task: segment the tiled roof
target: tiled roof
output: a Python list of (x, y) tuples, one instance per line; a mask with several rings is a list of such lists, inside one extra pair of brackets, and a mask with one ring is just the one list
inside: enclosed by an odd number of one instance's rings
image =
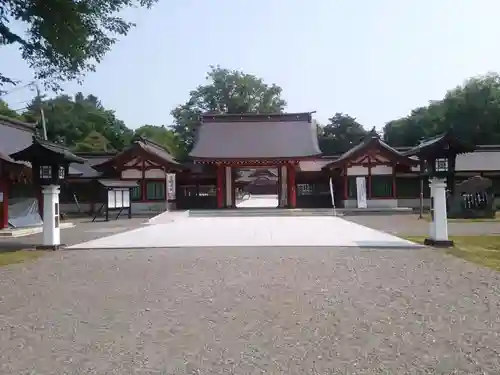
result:
[(404, 152), (403, 155), (410, 156), (417, 156), (425, 154), (440, 154), (446, 153), (450, 149), (458, 154), (472, 152), (477, 148), (475, 146), (456, 137), (452, 129), (451, 129), (446, 132), (428, 139), (423, 140), (416, 146)]
[(340, 157), (328, 164), (323, 167), (325, 169), (334, 168), (343, 164), (356, 157), (361, 155), (365, 150), (372, 148), (379, 148), (389, 153), (392, 157), (405, 164), (412, 165), (416, 164), (415, 160), (411, 159), (400, 152), (394, 148), (390, 146), (381, 140), (379, 136), (375, 136), (369, 135), (359, 144), (355, 146), (340, 156)]
[(321, 155), (318, 143), (316, 127), (309, 113), (298, 113), (294, 114), (277, 114), (203, 115), (200, 129), (198, 129), (196, 141), (190, 156), (195, 159), (260, 159), (303, 158)]
[(3, 116), (0, 116), (0, 152), (5, 155), (9, 155), (22, 150), (28, 147), (32, 144), (33, 135), (35, 134), (35, 125), (23, 122)]
[(133, 142), (130, 146), (126, 147), (123, 151), (119, 152), (114, 156), (101, 162), (93, 164), (93, 166), (100, 166), (112, 163), (119, 158), (121, 158), (125, 155), (128, 154), (138, 147), (144, 151), (148, 154), (153, 156), (161, 161), (165, 164), (181, 166), (175, 159), (165, 148), (158, 144), (150, 140), (143, 137), (139, 137), (138, 139)]

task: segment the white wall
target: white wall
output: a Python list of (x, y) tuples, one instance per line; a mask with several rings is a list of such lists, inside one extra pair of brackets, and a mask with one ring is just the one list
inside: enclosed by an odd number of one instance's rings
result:
[(347, 169), (347, 175), (350, 176), (367, 176), (369, 171), (368, 167), (358, 166), (352, 166)]
[(471, 153), (458, 155), (456, 161), (456, 171), (483, 171), (500, 170), (500, 151), (478, 151)]
[(156, 169), (149, 169), (145, 171), (145, 178), (151, 178), (166, 179), (166, 173), (163, 171), (165, 170), (154, 168)]
[(300, 161), (299, 164), (300, 170), (305, 172), (318, 171), (319, 171), (326, 165), (333, 161), (332, 160), (322, 159), (316, 159), (318, 160), (314, 160)]
[(374, 175), (392, 175), (393, 173), (393, 168), (392, 166), (382, 165), (377, 165), (372, 167), (371, 168), (371, 174)]
[(124, 179), (141, 179), (142, 177), (142, 171), (135, 169), (126, 169), (121, 172), (121, 177)]

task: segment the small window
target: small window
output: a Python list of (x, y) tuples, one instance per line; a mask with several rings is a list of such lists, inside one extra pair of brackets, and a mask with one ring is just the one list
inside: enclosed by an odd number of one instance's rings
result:
[(141, 200), (141, 186), (139, 185), (134, 187), (131, 190), (130, 197), (132, 201), (137, 201)]
[(393, 176), (371, 175), (371, 198), (393, 198)]
[(310, 184), (299, 184), (298, 183), (297, 188), (298, 195), (302, 196), (309, 195), (313, 195), (313, 186)]
[(165, 200), (165, 182), (161, 181), (152, 181), (146, 183), (146, 196), (147, 200)]

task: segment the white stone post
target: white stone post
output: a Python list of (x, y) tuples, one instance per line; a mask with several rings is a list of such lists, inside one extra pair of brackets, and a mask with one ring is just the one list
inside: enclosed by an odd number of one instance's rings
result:
[(431, 181), (431, 189), (434, 199), (434, 213), (433, 228), (430, 233), (431, 237), (426, 240), (426, 244), (433, 246), (441, 246), (446, 247), (453, 246), (453, 242), (449, 240), (448, 235), (447, 205), (446, 198), (446, 180), (434, 178)]
[(46, 186), (42, 186), (43, 202), (43, 248), (49, 248), (56, 249), (61, 245), (60, 236), (59, 197), (60, 187), (57, 185), (48, 185)]
[(430, 197), (430, 216), (429, 231), (429, 235), (431, 239), (435, 239), (435, 208), (434, 191), (433, 178), (429, 179)]

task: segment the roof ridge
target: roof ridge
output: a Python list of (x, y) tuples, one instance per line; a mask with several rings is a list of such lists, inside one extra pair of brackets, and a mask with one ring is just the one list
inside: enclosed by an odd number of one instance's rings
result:
[(139, 139), (146, 143), (148, 143), (169, 153), (170, 154), (171, 154), (170, 150), (167, 149), (167, 148), (152, 140), (143, 136), (140, 136)]

